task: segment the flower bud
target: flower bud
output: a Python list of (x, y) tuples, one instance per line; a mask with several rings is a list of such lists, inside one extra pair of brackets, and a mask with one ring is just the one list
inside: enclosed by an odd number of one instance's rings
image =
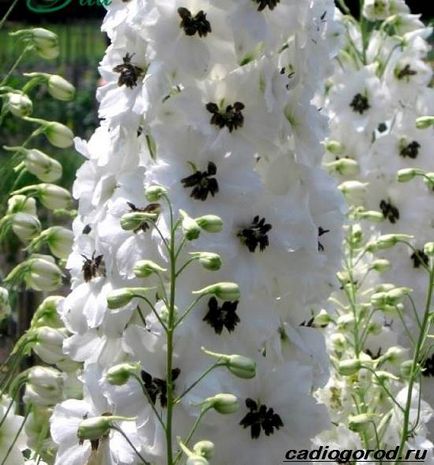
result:
[(424, 116), (416, 119), (416, 127), (419, 129), (426, 129), (432, 126), (434, 126), (434, 116)]
[(325, 165), (328, 170), (332, 173), (336, 173), (343, 176), (351, 176), (356, 175), (359, 171), (359, 165), (357, 161), (352, 159), (343, 158), (329, 163)]
[(250, 379), (256, 376), (256, 363), (252, 359), (239, 355), (230, 355), (212, 352), (207, 350), (203, 346), (201, 349), (206, 353), (206, 354), (216, 358), (226, 366), (231, 373), (240, 378), (246, 379)]
[(328, 325), (329, 323), (333, 322), (333, 320), (324, 308), (315, 316), (314, 321), (314, 326), (317, 327), (324, 327)]
[(112, 420), (110, 416), (98, 416), (100, 417), (87, 418), (81, 421), (79, 425), (77, 434), (80, 440), (81, 441), (88, 440), (95, 441), (108, 434), (110, 430), (112, 424)]
[(203, 456), (198, 454), (197, 453), (190, 450), (184, 445), (182, 441), (178, 439), (180, 448), (186, 455), (187, 456), (186, 465), (209, 465), (209, 463), (207, 459)]
[(63, 343), (67, 336), (66, 330), (62, 329), (56, 329), (48, 327), (39, 327), (33, 329), (28, 333), (30, 338), (34, 341), (33, 348), (34, 352), (46, 363), (50, 364), (54, 364), (66, 358), (62, 351)]
[(358, 181), (353, 180), (349, 181), (342, 182), (337, 188), (343, 193), (347, 200), (351, 202), (358, 203), (363, 200), (365, 194), (369, 183), (365, 183)]
[(72, 131), (66, 126), (60, 123), (56, 122), (51, 122), (46, 125), (44, 129), (44, 133), (51, 144), (56, 147), (61, 148), (67, 148), (73, 145), (73, 141), (74, 135)]
[(7, 289), (2, 287), (0, 287), (0, 323), (2, 319), (10, 314), (11, 308), (9, 302), (9, 293)]
[(182, 229), (186, 239), (190, 241), (198, 238), (200, 234), (201, 230), (197, 222), (193, 219), (183, 210), (179, 210), (180, 214), (182, 217)]
[(41, 303), (36, 310), (32, 318), (31, 324), (31, 328), (35, 328), (39, 326), (48, 326), (54, 328), (59, 328), (63, 326), (63, 324), (61, 321), (57, 312), (57, 307), (64, 298), (65, 297), (53, 295), (46, 298)]
[(335, 155), (342, 155), (344, 152), (344, 147), (342, 143), (338, 141), (334, 140), (326, 140), (324, 144), (327, 151)]
[(70, 208), (72, 201), (72, 197), (68, 190), (56, 185), (52, 184), (45, 184), (39, 184), (39, 189), (38, 196), (42, 204), (47, 208), (52, 210), (62, 208)]
[(65, 79), (58, 75), (50, 75), (47, 82), (48, 87), (48, 91), (53, 98), (63, 101), (70, 101), (74, 99), (75, 93), (75, 87)]
[(52, 261), (40, 257), (31, 259), (30, 260), (30, 266), (27, 273), (24, 278), (28, 287), (38, 291), (52, 291), (58, 288), (62, 283), (62, 272), (58, 266)]
[(357, 373), (358, 373), (362, 366), (361, 360), (357, 359), (350, 359), (348, 360), (344, 360), (339, 362), (338, 367), (338, 371), (340, 375), (345, 376), (351, 376)]
[(8, 214), (15, 213), (26, 213), (31, 215), (35, 217), (37, 216), (36, 202), (34, 198), (23, 195), (12, 195), (8, 200), (8, 207), (7, 212)]
[(412, 376), (413, 366), (413, 360), (410, 359), (410, 360), (403, 361), (400, 366), (400, 374), (404, 379), (408, 379)]
[(167, 189), (162, 186), (156, 185), (152, 185), (154, 186), (150, 186), (145, 189), (145, 195), (146, 199), (150, 202), (155, 202), (159, 200), (164, 196), (167, 196), (168, 192)]
[(29, 116), (33, 110), (33, 105), (31, 99), (27, 95), (16, 92), (9, 92), (4, 96), (5, 100), (5, 106), (14, 116), (21, 117)]
[(347, 347), (347, 342), (343, 334), (339, 333), (335, 333), (330, 336), (330, 340), (331, 346), (332, 346), (334, 351), (339, 352), (343, 352)]
[(123, 385), (127, 383), (131, 375), (136, 374), (137, 376), (140, 372), (140, 363), (138, 362), (136, 363), (124, 363), (116, 365), (112, 367), (107, 371), (105, 376), (109, 384), (118, 386)]
[(219, 270), (221, 268), (222, 262), (221, 258), (218, 254), (209, 252), (193, 252), (189, 254), (198, 259), (198, 260), (203, 267), (208, 270), (213, 271)]
[(414, 168), (408, 168), (404, 169), (398, 170), (397, 177), (398, 182), (406, 182), (411, 181), (415, 177), (419, 175), (423, 174), (423, 170)]
[(392, 364), (401, 363), (403, 359), (406, 355), (407, 354), (407, 350), (397, 346), (392, 346), (379, 358), (379, 362), (384, 363), (388, 362)]
[(132, 299), (136, 297), (145, 296), (152, 288), (121, 288), (111, 292), (107, 297), (107, 303), (109, 309), (117, 309), (125, 306), (130, 303)]
[(24, 164), (27, 170), (28, 171), (33, 174), (41, 180), (45, 182), (52, 182), (57, 180), (61, 178), (63, 170), (62, 169), (62, 165), (57, 161), (48, 156), (42, 152), (36, 149), (29, 150), (25, 150), (26, 157), (24, 160)]
[(214, 454), (214, 450), (215, 448), (214, 444), (210, 441), (206, 440), (204, 440), (197, 442), (193, 447), (193, 451), (194, 453), (207, 459), (207, 460), (211, 459)]
[(224, 301), (234, 301), (240, 299), (240, 291), (239, 287), (236, 283), (228, 282), (221, 282), (206, 287), (202, 289), (197, 291), (193, 291), (192, 294), (197, 295), (213, 295)]
[(429, 242), (424, 245), (424, 253), (429, 257), (430, 257), (434, 256), (434, 242)]
[(346, 330), (350, 330), (354, 327), (355, 323), (355, 319), (353, 314), (344, 314), (338, 317), (337, 321), (338, 329), (346, 331)]
[(22, 242), (26, 243), (31, 240), (40, 233), (41, 229), (41, 225), (37, 217), (26, 213), (17, 213), (12, 216), (11, 221), (11, 226), (13, 231)]
[(223, 229), (223, 222), (221, 218), (215, 215), (205, 215), (195, 219), (196, 223), (200, 226), (200, 228), (207, 232), (212, 233), (217, 233), (222, 231)]
[(232, 394), (221, 393), (211, 397), (207, 398), (202, 404), (203, 408), (212, 408), (221, 414), (231, 414), (235, 412), (239, 409), (239, 404), (238, 400), (236, 396)]
[(350, 430), (356, 432), (368, 432), (366, 431), (373, 428), (372, 424), (376, 415), (371, 413), (372, 414), (362, 414), (351, 416), (349, 416), (348, 421), (348, 425)]
[(42, 58), (47, 59), (53, 59), (58, 57), (59, 53), (58, 36), (54, 33), (50, 31), (43, 28), (31, 28), (32, 36), (32, 43), (34, 44), (36, 51)]
[(155, 220), (159, 216), (155, 213), (139, 212), (129, 212), (122, 215), (120, 222), (122, 229), (129, 231), (135, 231), (139, 229), (150, 220)]
[(402, 241), (407, 241), (413, 238), (413, 236), (405, 234), (386, 234), (381, 236), (376, 240), (369, 242), (367, 246), (367, 251), (371, 252), (375, 252), (379, 250), (382, 250), (390, 248)]
[(372, 262), (372, 263), (370, 267), (371, 269), (380, 273), (387, 271), (391, 268), (391, 265), (389, 260), (385, 259), (377, 259)]
[(150, 260), (141, 260), (136, 262), (134, 266), (133, 271), (136, 277), (141, 278), (145, 278), (149, 276), (154, 273), (165, 272), (166, 270), (154, 262)]
[(53, 226), (44, 231), (43, 234), (45, 235), (48, 246), (53, 255), (59, 258), (67, 259), (72, 250), (73, 238), (73, 232), (66, 228), (59, 226)]
[(362, 220), (371, 221), (377, 223), (384, 221), (384, 215), (380, 212), (373, 210), (357, 209), (353, 214), (354, 219), (358, 220)]
[(380, 21), (386, 19), (390, 14), (390, 0), (365, 0), (363, 7), (362, 13), (364, 17), (371, 21)]

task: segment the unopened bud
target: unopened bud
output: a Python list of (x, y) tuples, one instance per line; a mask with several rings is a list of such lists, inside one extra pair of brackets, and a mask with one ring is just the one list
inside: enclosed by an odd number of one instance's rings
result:
[(371, 269), (381, 273), (389, 270), (391, 267), (390, 261), (386, 259), (377, 259), (372, 262), (372, 263), (370, 267)]
[(53, 32), (43, 28), (34, 28), (31, 30), (32, 34), (32, 41), (35, 47), (36, 51), (42, 58), (47, 59), (53, 59), (58, 57), (59, 53), (58, 36)]
[(206, 399), (202, 404), (203, 408), (212, 408), (221, 414), (231, 414), (235, 412), (239, 409), (239, 404), (238, 400), (236, 396), (232, 394), (221, 393)]
[(156, 213), (140, 212), (129, 212), (122, 215), (120, 222), (122, 229), (129, 231), (133, 230), (134, 231), (139, 229), (149, 221), (156, 219), (158, 215)]
[(350, 314), (342, 314), (337, 320), (337, 325), (340, 330), (349, 330), (353, 328), (355, 324), (355, 320), (354, 315)]
[(392, 364), (401, 363), (403, 359), (406, 355), (407, 354), (407, 350), (397, 346), (391, 346), (379, 359), (380, 363), (385, 363), (387, 362)]
[(314, 326), (317, 327), (322, 327), (326, 326), (330, 323), (334, 321), (333, 320), (324, 308), (315, 316), (314, 321)]
[(339, 362), (338, 367), (338, 371), (340, 375), (345, 376), (351, 376), (359, 372), (362, 366), (361, 360), (357, 359), (352, 359), (350, 360), (344, 360)]
[(32, 215), (25, 213), (17, 213), (12, 216), (11, 221), (11, 226), (13, 231), (22, 242), (26, 243), (31, 240), (40, 233), (41, 229), (41, 225), (39, 219)]
[(327, 140), (324, 144), (327, 151), (335, 155), (341, 155), (343, 154), (345, 149), (342, 143), (338, 141), (334, 140)]
[(246, 379), (250, 379), (256, 376), (256, 363), (252, 359), (239, 355), (230, 355), (218, 353), (213, 352), (209, 351), (202, 347), (202, 349), (206, 354), (216, 358), (226, 366), (231, 373), (240, 378)]
[(382, 250), (390, 248), (394, 246), (398, 243), (403, 241), (407, 241), (413, 238), (413, 236), (405, 234), (387, 234), (381, 236), (377, 239), (370, 242), (367, 246), (367, 251), (371, 252), (375, 252), (379, 250)]
[(202, 289), (197, 291), (193, 291), (192, 294), (197, 295), (213, 295), (224, 301), (234, 301), (240, 299), (240, 290), (238, 284), (230, 282), (221, 282), (206, 287)]
[(190, 241), (198, 238), (200, 234), (201, 230), (197, 222), (193, 219), (183, 210), (179, 210), (180, 214), (182, 217), (182, 229), (186, 239)]
[(196, 223), (205, 231), (211, 233), (217, 233), (222, 231), (223, 229), (223, 223), (222, 219), (218, 216), (214, 215), (205, 215), (195, 219)]
[(201, 265), (206, 269), (211, 271), (215, 271), (220, 269), (222, 264), (221, 258), (218, 254), (209, 252), (193, 252), (189, 254), (196, 258), (197, 258)]
[(121, 288), (111, 292), (107, 297), (107, 303), (109, 309), (117, 309), (125, 306), (130, 303), (133, 298), (142, 296), (145, 297), (152, 288)]
[(60, 319), (57, 311), (57, 307), (64, 298), (65, 297), (53, 295), (46, 298), (41, 303), (36, 310), (32, 318), (31, 324), (31, 328), (34, 328), (42, 326), (48, 326), (54, 328), (58, 328), (64, 326)]
[(434, 126), (434, 116), (424, 116), (416, 119), (416, 127), (419, 129), (426, 129), (432, 126)]
[(41, 180), (45, 182), (52, 182), (57, 180), (61, 178), (63, 170), (62, 169), (62, 165), (57, 161), (53, 159), (39, 150), (36, 149), (24, 150), (25, 155), (24, 164), (27, 170), (28, 171), (33, 174)]
[(398, 170), (397, 177), (398, 182), (406, 182), (410, 181), (416, 177), (417, 176), (423, 174), (423, 170), (414, 168), (408, 168), (404, 169)]
[(159, 200), (164, 196), (167, 196), (168, 192), (167, 189), (162, 186), (156, 185), (152, 185), (154, 186), (147, 187), (145, 191), (145, 195), (146, 199), (150, 202), (155, 202)]
[(192, 451), (185, 446), (181, 440), (179, 440), (179, 445), (181, 449), (186, 455), (187, 456), (186, 465), (209, 465), (209, 463), (207, 459), (203, 456), (193, 451)]
[(346, 181), (340, 184), (338, 188), (350, 202), (354, 202), (357, 203), (364, 199), (363, 198), (369, 184), (358, 181), (352, 180), (350, 181)]
[(37, 213), (36, 202), (34, 198), (23, 195), (12, 195), (8, 200), (8, 205), (7, 212), (8, 214), (17, 213), (26, 213), (36, 217)]
[(59, 226), (53, 226), (44, 231), (43, 234), (45, 234), (46, 241), (52, 254), (58, 258), (67, 259), (72, 250), (73, 238), (73, 232), (66, 228)]
[(194, 453), (207, 459), (207, 460), (211, 459), (214, 454), (214, 450), (215, 448), (214, 444), (210, 441), (206, 440), (204, 440), (197, 442), (193, 447), (193, 451)]
[(112, 367), (107, 371), (105, 376), (109, 384), (116, 385), (122, 385), (126, 384), (132, 375), (138, 375), (140, 372), (140, 363), (138, 362), (136, 363), (123, 363)]
[(4, 96), (5, 102), (5, 106), (14, 116), (21, 117), (29, 116), (33, 110), (33, 105), (31, 99), (27, 95), (16, 92), (9, 92)]
[(413, 360), (409, 359), (411, 360), (407, 360), (401, 363), (400, 368), (400, 375), (405, 379), (409, 379), (413, 374)]
[(358, 220), (362, 220), (371, 221), (377, 223), (384, 221), (384, 215), (380, 212), (373, 210), (358, 209), (353, 213), (354, 219)]
[(63, 101), (70, 101), (74, 99), (75, 93), (75, 87), (65, 79), (58, 75), (50, 75), (47, 82), (48, 87), (48, 91), (53, 98)]
[(150, 260), (141, 260), (136, 262), (134, 266), (133, 271), (136, 277), (140, 278), (144, 278), (148, 277), (154, 273), (165, 272), (166, 270), (154, 262)]
[(44, 129), (44, 133), (51, 144), (56, 147), (61, 148), (67, 148), (73, 145), (73, 141), (74, 135), (72, 131), (66, 126), (60, 123), (56, 122), (51, 122), (46, 125)]
[(52, 291), (58, 288), (62, 283), (62, 272), (58, 266), (47, 256), (47, 258), (43, 258), (39, 257), (35, 258), (30, 258), (27, 263), (29, 265), (27, 271), (24, 276), (24, 279), (28, 287), (38, 291)]
[(343, 176), (351, 176), (356, 175), (359, 171), (359, 165), (357, 161), (352, 159), (343, 158), (329, 163), (325, 165), (329, 172), (336, 173)]
[(434, 242), (429, 242), (424, 245), (424, 253), (429, 257), (430, 257), (434, 256)]
[(361, 415), (349, 416), (348, 425), (350, 430), (356, 432), (366, 432), (368, 428), (372, 428), (372, 424), (376, 414), (359, 414)]
[(331, 347), (332, 345), (334, 351), (339, 352), (339, 353), (344, 351), (347, 347), (347, 343), (346, 339), (344, 335), (340, 333), (335, 333), (330, 336)]

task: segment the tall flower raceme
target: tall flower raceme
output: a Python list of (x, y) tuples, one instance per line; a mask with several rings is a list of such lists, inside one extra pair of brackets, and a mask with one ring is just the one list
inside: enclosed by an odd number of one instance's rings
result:
[(87, 159), (77, 176), (73, 195), (79, 199), (79, 214), (74, 224), (74, 250), (69, 260), (74, 289), (58, 308), (70, 336), (64, 343), (65, 354), (83, 364), (83, 400), (68, 399), (55, 407), (51, 422), (51, 435), (58, 448), (56, 464), (115, 463), (225, 463), (260, 464), (281, 459), (288, 447), (309, 447), (311, 438), (330, 424), (325, 408), (310, 393), (326, 381), (328, 368), (322, 337), (310, 324), (313, 313), (334, 287), (332, 277), (338, 268), (343, 214), (340, 196), (333, 182), (320, 168), (326, 124), (311, 100), (326, 70), (324, 57), (332, 54), (334, 32), (332, 1), (256, 1), (136, 1), (111, 3), (103, 27), (112, 41), (100, 66), (106, 84), (98, 90), (102, 123), (88, 142), (77, 140), (76, 147)]
[[(320, 396), (328, 405), (337, 427), (332, 434), (336, 442), (344, 444), (349, 429), (359, 434), (358, 443), (366, 449), (384, 447), (406, 449), (424, 449), (432, 455), (433, 444), (425, 438), (433, 409), (420, 397), (431, 399), (422, 378), (430, 373), (428, 348), (430, 344), (433, 273), (432, 252), (433, 227), (429, 207), (432, 195), (430, 144), (433, 140), (431, 122), (433, 95), (431, 87), (432, 71), (426, 60), (429, 49), (427, 39), (431, 32), (409, 9), (403, 1), (368, 1), (362, 2), (360, 20), (353, 18), (343, 2), (339, 3), (345, 15), (338, 14), (346, 32), (345, 43), (336, 61), (335, 72), (328, 82), (324, 104), (331, 117), (331, 135), (325, 144), (327, 151), (325, 164), (337, 177), (350, 206), (349, 222), (346, 235), (344, 268), (339, 275), (342, 290), (332, 297), (332, 311), (318, 318), (318, 324), (328, 325), (328, 345), (334, 368), (330, 381)], [(330, 440), (330, 432), (318, 441)]]

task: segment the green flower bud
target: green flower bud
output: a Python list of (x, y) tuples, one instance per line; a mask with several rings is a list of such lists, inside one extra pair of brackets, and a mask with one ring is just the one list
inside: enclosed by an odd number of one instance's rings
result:
[(4, 96), (5, 102), (5, 106), (14, 116), (21, 117), (29, 116), (33, 110), (33, 106), (32, 102), (28, 96), (24, 94), (17, 92), (9, 92)]
[(141, 212), (129, 212), (122, 215), (120, 222), (122, 229), (128, 231), (132, 230), (134, 231), (140, 229), (147, 221), (154, 220), (159, 216), (155, 213)]
[(34, 328), (42, 326), (48, 326), (54, 328), (59, 328), (63, 326), (63, 324), (61, 321), (57, 312), (57, 308), (60, 303), (65, 297), (53, 295), (46, 298), (41, 303), (36, 310), (32, 318), (31, 324), (31, 328)]
[(416, 177), (417, 176), (423, 174), (423, 170), (414, 168), (408, 168), (404, 169), (398, 170), (397, 177), (398, 182), (406, 182), (410, 181)]
[(350, 430), (356, 432), (367, 432), (368, 429), (373, 428), (372, 424), (374, 419), (377, 416), (374, 414), (359, 414), (361, 415), (349, 416), (348, 425)]
[(389, 363), (394, 364), (401, 363), (406, 355), (407, 354), (407, 350), (397, 346), (392, 346), (379, 358), (379, 362), (384, 363), (388, 362)]
[(407, 241), (414, 238), (413, 236), (405, 234), (387, 234), (381, 236), (376, 240), (370, 242), (367, 246), (367, 251), (371, 252), (375, 252), (381, 250), (387, 249), (392, 247), (398, 243), (403, 241)]
[(326, 326), (330, 323), (334, 321), (333, 320), (324, 308), (315, 316), (314, 321), (314, 326), (317, 327), (322, 327)]
[(26, 186), (14, 192), (14, 194), (27, 194), (36, 195), (44, 206), (52, 210), (59, 208), (70, 208), (72, 201), (72, 197), (68, 190), (54, 184), (42, 183), (38, 184)]
[(361, 360), (357, 359), (349, 359), (347, 360), (343, 360), (339, 362), (338, 367), (338, 371), (340, 375), (345, 376), (351, 376), (359, 372), (362, 366)]
[(112, 367), (107, 371), (105, 376), (109, 384), (114, 385), (118, 385), (118, 386), (126, 384), (131, 376), (132, 375), (139, 375), (140, 371), (140, 363), (139, 362), (135, 363), (124, 363), (116, 365)]
[(222, 264), (221, 258), (218, 254), (209, 252), (193, 252), (189, 254), (196, 258), (197, 258), (201, 265), (206, 269), (211, 271), (215, 271), (220, 269)]
[(94, 441), (99, 439), (108, 434), (110, 430), (112, 423), (111, 417), (107, 416), (100, 416), (98, 417), (88, 418), (81, 421), (79, 425), (77, 434), (80, 440), (80, 441), (89, 440)]
[(357, 209), (353, 214), (354, 219), (357, 220), (362, 220), (371, 221), (377, 223), (384, 221), (384, 217), (382, 213), (374, 210)]
[(25, 156), (24, 163), (26, 169), (44, 182), (52, 182), (56, 181), (62, 177), (62, 171), (63, 173), (62, 165), (58, 162), (37, 149), (28, 150), (24, 149)]
[(330, 339), (331, 345), (333, 348), (333, 350), (340, 353), (347, 349), (347, 342), (343, 334), (337, 333), (335, 333), (331, 335)]
[(43, 234), (45, 234), (47, 245), (48, 243), (49, 248), (53, 255), (59, 258), (67, 259), (72, 250), (73, 238), (73, 232), (66, 228), (59, 226), (53, 226), (44, 231)]
[(7, 289), (2, 287), (0, 287), (0, 322), (11, 313), (11, 308), (9, 302), (9, 293)]
[(36, 202), (34, 198), (23, 195), (12, 195), (8, 200), (8, 205), (7, 214), (18, 213), (26, 213), (31, 215), (37, 218), (37, 213)]
[(419, 129), (426, 129), (432, 126), (434, 126), (434, 116), (424, 116), (416, 119), (416, 127)]
[(109, 309), (117, 309), (125, 306), (130, 303), (133, 298), (142, 296), (145, 297), (149, 291), (154, 288), (135, 288), (122, 288), (112, 291), (107, 297), (107, 303)]
[(240, 299), (240, 291), (239, 287), (236, 283), (228, 282), (220, 282), (206, 287), (202, 289), (197, 291), (193, 291), (192, 294), (197, 295), (213, 295), (224, 301), (234, 301)]
[(239, 355), (230, 355), (212, 352), (207, 350), (203, 347), (201, 349), (206, 353), (206, 354), (218, 359), (218, 361), (224, 364), (228, 369), (231, 373), (240, 378), (246, 379), (250, 379), (256, 376), (256, 363), (252, 359)]
[(215, 448), (214, 444), (210, 441), (206, 440), (204, 440), (197, 442), (193, 447), (193, 451), (194, 453), (207, 459), (207, 460), (211, 459), (214, 454), (214, 450)]
[(62, 272), (58, 266), (54, 262), (54, 260), (50, 260), (48, 256), (31, 258), (24, 262), (27, 266), (24, 275), (24, 279), (28, 287), (38, 291), (52, 291), (58, 288), (62, 283)]
[(60, 123), (56, 122), (51, 122), (46, 125), (44, 129), (44, 133), (51, 144), (56, 147), (61, 148), (67, 148), (73, 145), (73, 141), (74, 135), (72, 131), (66, 126)]
[(367, 188), (369, 184), (358, 181), (352, 180), (350, 181), (346, 181), (340, 184), (338, 188), (344, 195), (348, 201), (356, 203), (362, 201), (366, 192)]
[(343, 144), (338, 141), (334, 140), (327, 140), (324, 144), (327, 151), (335, 155), (341, 155), (343, 154), (345, 150)]
[(74, 99), (75, 93), (75, 87), (65, 79), (58, 75), (50, 75), (47, 82), (48, 87), (48, 91), (50, 95), (56, 99), (63, 101), (70, 101)]
[(407, 360), (403, 362), (402, 362), (400, 366), (400, 375), (405, 379), (409, 379), (412, 375), (413, 360)]
[(434, 242), (429, 242), (424, 245), (424, 252), (427, 256), (431, 257), (434, 256)]
[(211, 233), (217, 233), (222, 231), (223, 229), (223, 222), (221, 218), (215, 215), (205, 215), (195, 219), (196, 223), (205, 231)]
[(350, 314), (344, 314), (340, 316), (339, 316), (337, 320), (337, 325), (339, 330), (351, 330), (353, 327), (354, 329), (355, 321), (354, 315)]
[(383, 259), (378, 259), (373, 261), (370, 267), (371, 269), (376, 271), (380, 273), (387, 271), (391, 268), (391, 265), (389, 260)]
[(155, 202), (159, 200), (164, 196), (165, 196), (169, 195), (167, 189), (162, 186), (156, 185), (152, 185), (154, 186), (147, 187), (145, 191), (145, 195), (146, 199), (150, 202)]
[(190, 241), (198, 238), (200, 234), (201, 230), (197, 222), (193, 219), (183, 210), (179, 210), (180, 214), (182, 217), (182, 229), (186, 239)]
[(356, 175), (359, 171), (359, 165), (357, 161), (352, 159), (343, 158), (338, 160), (325, 164), (325, 166), (328, 170), (328, 171), (332, 173), (336, 173), (343, 176), (351, 176)]
[(181, 440), (178, 439), (180, 448), (186, 455), (187, 456), (186, 465), (209, 465), (209, 463), (207, 459), (203, 456), (195, 453), (190, 450), (183, 444)]
[(148, 277), (154, 273), (163, 272), (167, 270), (161, 267), (153, 261), (149, 260), (139, 260), (134, 266), (133, 271), (136, 277), (140, 278), (144, 278)]
[(221, 414), (231, 414), (235, 412), (239, 409), (239, 403), (237, 397), (232, 394), (221, 393), (211, 397), (207, 398), (202, 404), (202, 408), (212, 408)]
[(22, 242), (26, 243), (31, 240), (39, 234), (41, 230), (41, 225), (37, 217), (26, 213), (17, 213), (12, 215), (11, 222), (11, 226), (13, 231)]

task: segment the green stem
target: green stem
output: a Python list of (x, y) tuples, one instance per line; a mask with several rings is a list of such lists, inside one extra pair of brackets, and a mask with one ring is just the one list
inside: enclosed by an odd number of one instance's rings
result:
[[(410, 408), (411, 410), (412, 395), (415, 379), (415, 372), (417, 374), (420, 355), (425, 340), (430, 319), (430, 309), (433, 291), (434, 279), (434, 270), (431, 270), (429, 280), (429, 285), (424, 315), (422, 323), (422, 327), (419, 335), (412, 363), (408, 388), (406, 404), (404, 411), (403, 426), (402, 428), (401, 439), (398, 452), (398, 457), (400, 457), (402, 453), (409, 434)], [(397, 459), (396, 464), (402, 463), (400, 459)]]
[(29, 408), (26, 413), (22, 422), (14, 438), (5, 455), (1, 464), (1, 465), (5, 465), (6, 462), (20, 434), (31, 411), (31, 408)]
[(136, 454), (145, 465), (151, 465), (150, 462), (146, 461), (142, 455), (138, 452), (134, 445), (128, 437), (119, 427), (115, 426), (111, 426), (111, 430), (112, 429), (120, 433), (130, 446)]
[(0, 83), (0, 86), (4, 85), (24, 57), (28, 51), (29, 51), (34, 47), (30, 46), (26, 46), (23, 50), (22, 52), (16, 60), (9, 71)]

